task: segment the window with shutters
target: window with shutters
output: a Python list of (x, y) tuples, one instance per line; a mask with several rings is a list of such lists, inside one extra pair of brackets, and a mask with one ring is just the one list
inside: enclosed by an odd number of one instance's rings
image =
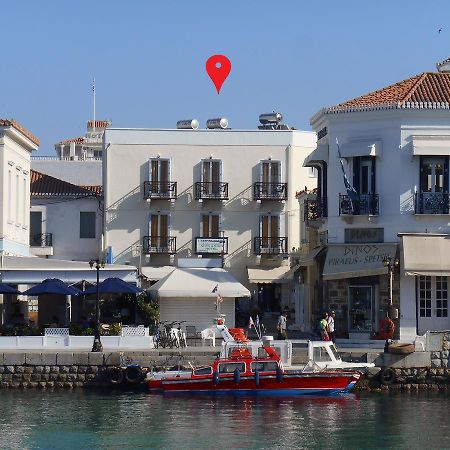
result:
[(150, 214), (149, 232), (150, 236), (145, 236), (143, 245), (145, 254), (154, 253), (176, 253), (176, 238), (170, 235), (170, 214), (158, 212)]
[(222, 181), (222, 160), (215, 160), (210, 158), (201, 161), (201, 181), (195, 183), (195, 198), (198, 200), (224, 200), (228, 199), (228, 183)]
[(273, 160), (264, 160), (260, 162), (260, 180), (254, 184), (254, 200), (286, 200), (287, 196), (287, 183), (281, 183), (281, 162)]
[(416, 193), (416, 206), (415, 210), (416, 214), (449, 214), (449, 159), (447, 156), (437, 157), (428, 157), (422, 156), (420, 159), (420, 181), (419, 192)]
[(220, 237), (220, 214), (203, 214), (202, 217), (202, 237), (212, 238), (216, 238)]
[(144, 198), (148, 200), (155, 199), (173, 199), (177, 197), (177, 183), (171, 180), (171, 168), (170, 159), (166, 158), (151, 158), (149, 161), (149, 181), (144, 182)]
[(259, 254), (264, 253), (270, 253), (274, 254), (285, 253), (287, 250), (287, 238), (280, 234), (281, 229), (280, 215), (275, 214), (260, 215), (260, 235), (255, 238), (255, 253)]

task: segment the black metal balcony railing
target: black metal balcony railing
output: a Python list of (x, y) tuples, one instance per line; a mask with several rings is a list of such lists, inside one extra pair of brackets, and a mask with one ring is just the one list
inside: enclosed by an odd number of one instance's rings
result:
[(217, 238), (195, 237), (195, 253), (198, 254), (228, 254), (228, 237), (215, 237)]
[(228, 182), (195, 182), (195, 200), (205, 199), (220, 200), (228, 200)]
[(144, 200), (153, 199), (177, 199), (177, 182), (167, 181), (168, 182), (152, 181), (144, 181)]
[(359, 194), (358, 199), (353, 201), (348, 195), (339, 194), (339, 215), (379, 215), (379, 194)]
[(52, 233), (39, 233), (41, 234), (36, 234), (31, 236), (30, 242), (30, 246), (35, 247), (52, 247)]
[(304, 220), (305, 222), (317, 220), (318, 218), (327, 217), (327, 198), (321, 198), (319, 199), (307, 199), (304, 204)]
[(287, 237), (254, 237), (254, 254), (283, 254), (287, 253)]
[(165, 253), (172, 254), (176, 253), (176, 237), (164, 236), (144, 236), (143, 241), (143, 254), (160, 253)]
[(287, 200), (287, 183), (277, 183), (259, 182), (255, 182), (253, 186), (253, 196), (254, 200)]
[(418, 192), (417, 192), (415, 195), (415, 214), (449, 214), (450, 208), (450, 195), (447, 193)]

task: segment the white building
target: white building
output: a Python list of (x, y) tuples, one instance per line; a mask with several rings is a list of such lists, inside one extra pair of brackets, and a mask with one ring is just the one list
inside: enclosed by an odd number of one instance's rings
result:
[(0, 218), (0, 254), (5, 255), (27, 256), (29, 252), (29, 221), (30, 199), (29, 191), (30, 179), (30, 154), (38, 148), (39, 140), (14, 120), (0, 119), (0, 195), (1, 199)]
[(169, 272), (179, 258), (194, 257), (223, 258), (224, 267), (238, 280), (248, 288), (266, 309), (279, 311), (280, 305), (292, 302), (291, 281), (288, 252), (300, 245), (298, 204), (295, 198), (296, 190), (315, 183), (311, 169), (302, 167), (303, 160), (315, 146), (315, 133), (290, 130), (287, 126), (285, 130), (186, 130), (120, 129), (106, 128), (104, 136), (103, 166), (105, 213), (105, 244), (118, 264), (130, 263), (140, 267), (143, 275), (154, 282)]
[(97, 258), (101, 250), (102, 220), (103, 216), (102, 211), (103, 202), (101, 186), (78, 186), (36, 171), (32, 170), (30, 191), (31, 197), (30, 226), (30, 250), (33, 255), (50, 258), (75, 261), (86, 261)]
[[(400, 259), (400, 271), (394, 266), (393, 301), (400, 313), (399, 319), (395, 321), (402, 339), (409, 339), (428, 330), (450, 329), (448, 302), (450, 267), (449, 165), (450, 149), (450, 74), (446, 71), (443, 62), (438, 73), (424, 73), (330, 108), (324, 108), (311, 118), (311, 123), (318, 135), (317, 149), (306, 159), (305, 165), (318, 168), (317, 197), (308, 204), (315, 216), (306, 214), (318, 227), (318, 232), (328, 240), (327, 256), (319, 261), (323, 276), (320, 285), (322, 296), (316, 305), (317, 313), (322, 308), (331, 308), (337, 311), (338, 330), (346, 332), (352, 337), (368, 338), (375, 331), (388, 306), (389, 292), (389, 278), (383, 261)], [(347, 177), (357, 192), (359, 197), (353, 201), (345, 187), (336, 140), (338, 139)]]

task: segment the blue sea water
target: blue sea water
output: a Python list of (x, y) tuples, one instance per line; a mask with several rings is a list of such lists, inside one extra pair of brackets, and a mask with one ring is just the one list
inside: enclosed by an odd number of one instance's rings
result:
[(7, 449), (276, 449), (328, 448), (332, 449), (383, 448), (408, 449), (450, 448), (450, 395), (442, 393), (376, 393), (350, 394), (334, 397), (289, 397), (200, 396), (162, 395), (139, 392), (78, 390), (72, 391), (0, 390), (0, 448)]

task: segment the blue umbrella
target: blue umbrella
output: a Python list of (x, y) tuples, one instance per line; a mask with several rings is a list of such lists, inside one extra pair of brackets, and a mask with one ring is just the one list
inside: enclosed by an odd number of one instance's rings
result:
[[(126, 282), (119, 278), (111, 277), (113, 278), (108, 278), (98, 284), (98, 292), (103, 293), (110, 293), (133, 294), (138, 294), (144, 291), (130, 283)], [(88, 295), (97, 293), (97, 285), (94, 285), (82, 293)]]
[(54, 278), (52, 279), (46, 279), (40, 283), (23, 292), (23, 295), (42, 295), (46, 294), (63, 295), (79, 295), (83, 292), (78, 289), (68, 285), (59, 279)]
[(0, 283), (0, 294), (21, 294), (21, 292), (17, 290), (17, 289), (6, 284)]

